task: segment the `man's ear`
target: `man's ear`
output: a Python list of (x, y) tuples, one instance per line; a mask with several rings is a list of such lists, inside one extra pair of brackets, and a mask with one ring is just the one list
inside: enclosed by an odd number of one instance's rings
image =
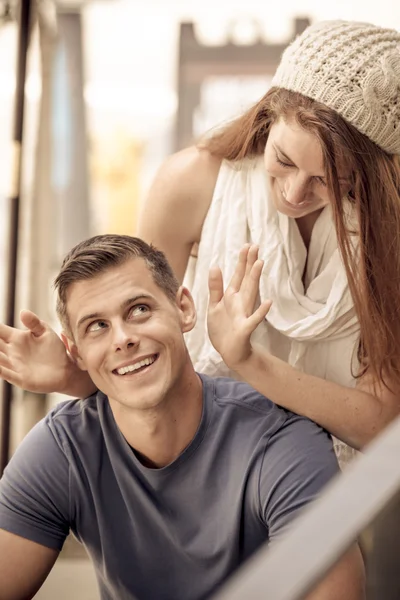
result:
[(181, 323), (181, 328), (183, 333), (191, 331), (194, 327), (196, 323), (197, 317), (194, 301), (191, 294), (187, 288), (181, 285), (176, 295), (176, 303), (178, 307), (180, 313)]
[(75, 343), (65, 332), (61, 332), (61, 338), (66, 348), (68, 353), (69, 353), (73, 360), (82, 371), (87, 371), (83, 360), (79, 354), (78, 348)]

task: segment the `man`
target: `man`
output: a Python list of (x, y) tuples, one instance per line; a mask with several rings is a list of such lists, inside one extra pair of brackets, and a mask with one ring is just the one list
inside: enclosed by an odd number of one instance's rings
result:
[[(263, 542), (273, 543), (338, 470), (330, 439), (322, 429), (308, 420), (279, 408), (244, 383), (198, 375), (192, 367), (183, 336), (195, 325), (196, 313), (189, 291), (179, 286), (163, 254), (139, 239), (123, 236), (97, 236), (76, 246), (65, 259), (56, 281), (58, 315), (63, 327), (63, 341), (81, 369), (87, 371), (99, 391), (84, 400), (68, 401), (59, 405), (27, 435), (9, 464), (0, 483), (0, 600), (20, 600), (33, 597), (52, 567), (70, 529), (85, 546), (95, 566), (102, 600), (198, 600), (208, 598)], [(313, 598), (359, 600), (363, 597), (363, 579), (359, 553), (355, 549), (320, 586)]]

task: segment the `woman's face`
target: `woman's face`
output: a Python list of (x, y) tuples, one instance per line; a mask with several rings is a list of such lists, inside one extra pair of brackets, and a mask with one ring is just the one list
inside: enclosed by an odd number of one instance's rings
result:
[[(271, 127), (264, 154), (264, 162), (274, 203), (278, 211), (292, 218), (298, 218), (303, 217), (321, 209), (331, 202), (332, 196), (327, 187), (321, 144), (316, 136), (302, 128), (294, 119), (286, 119), (280, 118)], [(349, 178), (343, 167), (339, 173), (339, 180), (344, 196), (349, 190)]]

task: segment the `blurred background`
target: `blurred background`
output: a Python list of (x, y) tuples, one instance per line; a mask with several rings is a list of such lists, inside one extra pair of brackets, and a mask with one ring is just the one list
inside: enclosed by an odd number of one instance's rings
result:
[[(16, 187), (15, 158), (22, 152), (22, 168), (19, 201), (18, 256), (16, 286), (16, 316), (22, 307), (28, 307), (56, 327), (51, 283), (63, 256), (74, 244), (88, 236), (106, 232), (134, 234), (139, 211), (157, 169), (169, 154), (191, 143), (206, 131), (240, 113), (266, 92), (284, 47), (311, 22), (326, 19), (354, 19), (400, 29), (400, 3), (388, 0), (368, 4), (363, 0), (337, 0), (333, 3), (323, 3), (318, 0), (283, 0), (277, 3), (255, 0), (220, 0), (103, 0), (79, 2), (70, 1), (32, 0), (25, 92), (24, 124), (22, 149), (12, 140), (16, 98), (18, 19), (20, 3), (0, 1), (0, 202), (0, 316), (4, 322), (7, 292), (6, 277), (13, 234), (9, 221)], [(93, 575), (83, 553), (73, 542), (69, 542), (62, 556), (71, 562), (59, 564), (37, 599), (69, 598), (90, 600), (98, 597)], [(60, 398), (14, 392), (11, 415), (10, 448), (14, 448), (30, 428)], [(71, 571), (77, 575), (71, 584)]]

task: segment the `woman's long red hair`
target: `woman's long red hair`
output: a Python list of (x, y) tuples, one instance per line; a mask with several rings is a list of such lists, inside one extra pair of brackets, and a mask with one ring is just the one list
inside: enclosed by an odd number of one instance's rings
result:
[[(360, 369), (356, 375), (361, 377), (367, 370), (377, 382), (381, 382), (391, 389), (400, 390), (400, 156), (389, 155), (331, 109), (302, 95), (279, 88), (272, 88), (255, 106), (202, 143), (213, 155), (233, 161), (263, 153), (271, 124), (279, 118), (293, 118), (305, 129), (316, 135), (322, 146), (328, 186), (333, 197), (333, 213), (339, 246), (346, 270), (349, 284), (360, 326), (360, 342), (358, 350)], [(351, 173), (351, 188), (349, 199), (353, 206), (356, 219), (354, 228), (347, 218), (338, 180), (339, 165), (344, 163)], [(357, 252), (353, 251), (356, 240)]]

